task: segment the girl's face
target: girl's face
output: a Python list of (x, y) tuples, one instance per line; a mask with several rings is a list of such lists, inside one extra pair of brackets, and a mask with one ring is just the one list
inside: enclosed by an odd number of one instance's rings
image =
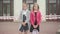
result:
[(27, 5), (25, 4), (23, 4), (23, 10), (26, 10), (27, 9)]
[(34, 10), (38, 10), (38, 5), (36, 3), (34, 6)]

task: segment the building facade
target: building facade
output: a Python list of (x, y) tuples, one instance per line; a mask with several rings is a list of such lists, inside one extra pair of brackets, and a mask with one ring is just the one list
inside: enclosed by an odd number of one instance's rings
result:
[(30, 11), (32, 7), (34, 3), (35, 3), (39, 4), (41, 15), (42, 13), (42, 21), (53, 20), (53, 21), (58, 20), (60, 20), (60, 0), (0, 0), (0, 21), (19, 21), (19, 16), (20, 12), (22, 9), (22, 3), (24, 2), (28, 3), (28, 8)]

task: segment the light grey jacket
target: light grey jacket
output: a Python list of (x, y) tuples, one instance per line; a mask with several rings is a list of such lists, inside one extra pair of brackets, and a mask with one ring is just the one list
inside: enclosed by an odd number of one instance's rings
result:
[[(25, 10), (27, 11), (26, 16), (26, 21), (24, 22), (29, 23), (30, 15), (30, 11), (29, 10)], [(23, 13), (22, 15), (23, 11), (23, 9), (20, 13), (20, 22), (23, 22)]]

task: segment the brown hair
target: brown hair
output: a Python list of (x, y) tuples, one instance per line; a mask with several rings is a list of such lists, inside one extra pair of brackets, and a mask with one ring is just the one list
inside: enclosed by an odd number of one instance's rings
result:
[(39, 11), (39, 5), (36, 3), (34, 3), (33, 8), (34, 11), (34, 6), (37, 5)]

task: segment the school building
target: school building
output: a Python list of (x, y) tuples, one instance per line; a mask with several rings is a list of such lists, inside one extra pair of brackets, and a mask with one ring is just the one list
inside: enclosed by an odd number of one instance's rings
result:
[(59, 21), (60, 19), (60, 0), (0, 0), (0, 21), (3, 21), (1, 22), (6, 21), (19, 21), (19, 16), (20, 12), (22, 9), (22, 3), (24, 2), (28, 3), (28, 8), (30, 11), (32, 7), (34, 3), (35, 3), (39, 4), (41, 15), (42, 13), (42, 21)]

